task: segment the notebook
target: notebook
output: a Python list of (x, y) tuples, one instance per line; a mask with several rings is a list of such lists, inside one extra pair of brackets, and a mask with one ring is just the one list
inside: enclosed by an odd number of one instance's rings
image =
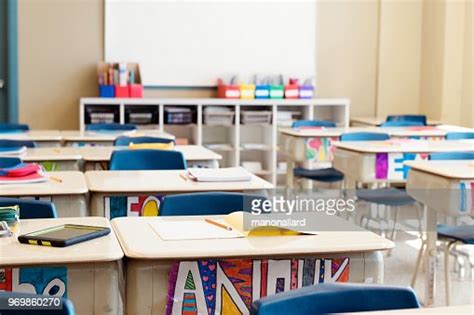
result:
[(25, 153), (27, 149), (25, 146), (20, 146), (22, 147), (0, 147), (0, 156), (1, 156), (20, 155)]
[[(174, 218), (163, 218), (149, 223), (152, 228), (162, 240), (167, 241), (192, 240), (217, 239), (228, 239), (249, 237), (274, 236), (316, 235), (316, 232), (300, 232), (289, 228), (285, 228), (274, 226), (263, 226), (255, 227), (249, 230), (244, 230), (244, 215), (250, 215), (241, 211), (237, 211), (229, 214), (218, 219), (211, 219), (215, 224), (211, 223), (204, 218), (184, 220), (177, 220)], [(229, 229), (223, 228), (228, 227)]]
[(243, 167), (230, 167), (228, 168), (220, 168), (216, 169), (206, 168), (192, 168), (188, 169), (188, 177), (193, 180), (200, 182), (223, 182), (246, 181), (250, 181), (252, 178), (252, 174)]
[(13, 167), (0, 169), (0, 184), (12, 184), (33, 183), (42, 182), (48, 180), (43, 174), (42, 170), (40, 166), (34, 163), (21, 163)]

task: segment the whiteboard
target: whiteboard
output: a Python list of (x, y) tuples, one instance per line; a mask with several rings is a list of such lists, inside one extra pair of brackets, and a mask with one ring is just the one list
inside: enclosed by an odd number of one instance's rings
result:
[(105, 60), (111, 62), (122, 61), (139, 62), (143, 84), (147, 86), (215, 86), (217, 78), (223, 77), (227, 78), (235, 74), (243, 81), (251, 79), (254, 74), (269, 75), (281, 74), (304, 79), (315, 75), (316, 65), (316, 0), (245, 1), (177, 0), (105, 0)]

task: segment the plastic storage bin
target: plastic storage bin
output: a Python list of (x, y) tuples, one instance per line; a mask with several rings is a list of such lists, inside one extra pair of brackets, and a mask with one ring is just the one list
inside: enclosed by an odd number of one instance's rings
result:
[(236, 99), (240, 98), (240, 90), (239, 86), (235, 85), (218, 85), (217, 92), (218, 99), (219, 98), (225, 98)]
[(115, 96), (115, 92), (114, 87), (113, 85), (99, 85), (99, 96), (101, 97), (108, 98), (112, 98)]
[(204, 109), (204, 123), (207, 125), (223, 125), (228, 126), (233, 124), (233, 120), (235, 113), (231, 110), (225, 107), (216, 107), (212, 106), (214, 107), (208, 107)]
[(270, 88), (270, 98), (273, 99), (282, 99), (284, 96), (284, 86), (282, 85), (271, 85)]
[(268, 85), (256, 85), (255, 92), (255, 98), (258, 99), (268, 99), (270, 96), (270, 86)]
[(304, 86), (304, 85), (299, 87), (299, 98), (304, 99), (310, 99), (314, 97), (314, 86)]
[(243, 99), (254, 99), (255, 97), (255, 85), (253, 84), (241, 84), (240, 87), (240, 98)]
[(272, 112), (270, 111), (243, 111), (245, 110), (241, 111), (241, 120), (242, 124), (248, 125), (263, 124), (271, 124)]
[(123, 86), (115, 85), (115, 97), (120, 98), (128, 98), (130, 97), (129, 90), (128, 86)]
[(297, 99), (299, 96), (299, 89), (298, 85), (294, 84), (289, 84), (285, 86), (285, 98), (290, 99)]
[(165, 115), (165, 123), (170, 124), (188, 124), (192, 123), (193, 119), (193, 113), (191, 109), (190, 108), (170, 107), (169, 107), (164, 109)]

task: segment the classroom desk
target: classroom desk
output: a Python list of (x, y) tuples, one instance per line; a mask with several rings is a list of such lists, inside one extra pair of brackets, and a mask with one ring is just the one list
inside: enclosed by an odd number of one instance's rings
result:
[(472, 203), (474, 180), (474, 160), (460, 160), (458, 161), (411, 161), (406, 163), (411, 169), (408, 176), (407, 185), (407, 190), (410, 195), (418, 201), (426, 205), (427, 210), (425, 215), (427, 236), (426, 244), (427, 246), (428, 259), (426, 259), (428, 273), (425, 288), (426, 292), (425, 299), (425, 304), (430, 305), (434, 303), (435, 289), (436, 255), (437, 249), (436, 244), (437, 236), (436, 229), (438, 214), (443, 213), (449, 215), (469, 215), (474, 216), (474, 206)]
[(415, 309), (409, 309), (393, 310), (381, 311), (359, 312), (348, 313), (346, 314), (361, 315), (413, 315), (446, 314), (461, 314), (472, 315), (474, 312), (474, 305), (460, 305), (458, 306), (434, 307), (426, 307)]
[(49, 148), (28, 148), (25, 154), (19, 157), (25, 162), (32, 162), (36, 163), (41, 164), (46, 171), (68, 171), (72, 170), (75, 171), (82, 170), (82, 156), (78, 148), (68, 147), (60, 147), (62, 148), (54, 147)]
[(104, 216), (108, 218), (113, 218), (119, 216), (138, 216), (147, 215), (156, 216), (158, 211), (159, 205), (164, 195), (168, 194), (213, 191), (231, 191), (260, 192), (265, 190), (275, 188), (272, 184), (252, 174), (252, 181), (234, 182), (195, 182), (188, 179), (183, 179), (180, 175), (186, 174), (186, 170), (166, 170), (164, 171), (86, 171), (85, 176), (90, 194), (91, 210), (91, 214), (95, 216)]
[(440, 141), (418, 140), (389, 140), (387, 141), (358, 141), (336, 142), (332, 143), (335, 147), (333, 164), (335, 168), (342, 172), (348, 180), (365, 183), (373, 183), (377, 182), (390, 183), (405, 183), (409, 167), (403, 164), (406, 161), (418, 159), (426, 159), (429, 153), (436, 152), (471, 151), (474, 149), (474, 141)]
[(117, 132), (107, 132), (85, 131), (84, 132), (78, 131), (62, 131), (61, 133), (64, 146), (112, 146), (116, 138), (122, 136), (151, 136), (164, 138), (175, 139), (174, 135), (158, 130), (141, 130), (137, 131), (129, 131), (125, 132), (121, 131)]
[[(194, 145), (176, 145), (174, 150), (182, 152), (186, 161), (187, 161), (188, 167), (198, 166), (202, 167), (217, 168), (220, 166), (218, 161), (222, 159), (222, 156), (202, 146)], [(109, 161), (112, 153), (115, 150), (126, 149), (129, 147), (117, 147), (109, 146), (101, 147), (97, 146), (95, 147), (90, 146), (78, 148), (84, 160), (85, 164), (85, 170), (107, 170)]]
[[(76, 313), (85, 315), (94, 314), (120, 314), (123, 307), (123, 301), (120, 284), (123, 283), (121, 271), (121, 260), (123, 254), (113, 230), (109, 235), (82, 243), (63, 248), (39, 246), (22, 244), (17, 241), (16, 237), (0, 238), (0, 290), (50, 295), (51, 290), (56, 287), (58, 291), (57, 295), (66, 296), (73, 301)], [(90, 217), (74, 218), (21, 220), (19, 234), (23, 234), (46, 228), (64, 224), (77, 224), (110, 227), (110, 222), (106, 218)]]
[(27, 132), (15, 133), (0, 133), (0, 139), (23, 140), (28, 140), (35, 141), (38, 147), (59, 147), (61, 144), (62, 137), (61, 133), (57, 130), (32, 130)]
[(50, 201), (54, 203), (60, 217), (77, 217), (89, 215), (86, 199), (87, 186), (84, 173), (76, 171), (58, 171), (60, 172), (49, 173), (46, 175), (63, 180), (61, 182), (51, 179), (45, 182), (24, 184), (0, 184), (0, 197), (33, 197), (37, 199)]
[[(281, 290), (327, 281), (342, 281), (383, 283), (383, 258), (379, 251), (389, 249), (394, 246), (393, 242), (371, 232), (363, 230), (348, 232), (321, 232), (315, 235), (267, 237), (254, 237), (226, 239), (163, 241), (150, 225), (159, 220), (203, 220), (202, 215), (192, 217), (160, 217), (120, 218), (112, 220), (112, 225), (127, 258), (127, 314), (165, 314), (165, 305), (174, 310), (173, 314), (182, 314), (182, 290), (186, 291), (185, 295), (188, 302), (196, 298), (195, 305), (202, 313), (206, 308), (205, 299), (212, 302), (207, 305), (215, 308), (216, 314), (221, 314), (220, 310), (235, 307), (247, 313), (251, 302), (262, 296)], [(351, 224), (335, 215), (328, 219)]]
[(292, 187), (293, 183), (293, 169), (296, 164), (301, 164), (306, 168), (310, 169), (317, 168), (326, 168), (332, 166), (333, 155), (334, 147), (332, 143), (337, 140), (341, 134), (353, 132), (364, 132), (387, 133), (393, 138), (420, 138), (426, 140), (442, 139), (449, 131), (472, 131), (472, 129), (447, 125), (433, 127), (389, 127), (385, 128), (375, 127), (325, 128), (281, 128), (279, 130), (283, 137), (283, 150), (286, 154), (287, 160), (287, 170), (286, 179), (287, 187)]
[[(383, 124), (386, 120), (386, 117), (351, 117), (350, 120), (351, 126), (379, 126)], [(432, 126), (439, 125), (443, 123), (441, 121), (433, 120), (427, 120), (427, 125)]]

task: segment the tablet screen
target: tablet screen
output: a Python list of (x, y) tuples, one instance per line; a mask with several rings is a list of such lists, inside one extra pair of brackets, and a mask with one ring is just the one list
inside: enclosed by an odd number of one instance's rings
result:
[(75, 238), (92, 233), (103, 230), (103, 228), (99, 227), (86, 226), (72, 225), (64, 225), (42, 230), (35, 232), (27, 234), (27, 236), (33, 236), (42, 238), (47, 239), (52, 239), (60, 241)]

